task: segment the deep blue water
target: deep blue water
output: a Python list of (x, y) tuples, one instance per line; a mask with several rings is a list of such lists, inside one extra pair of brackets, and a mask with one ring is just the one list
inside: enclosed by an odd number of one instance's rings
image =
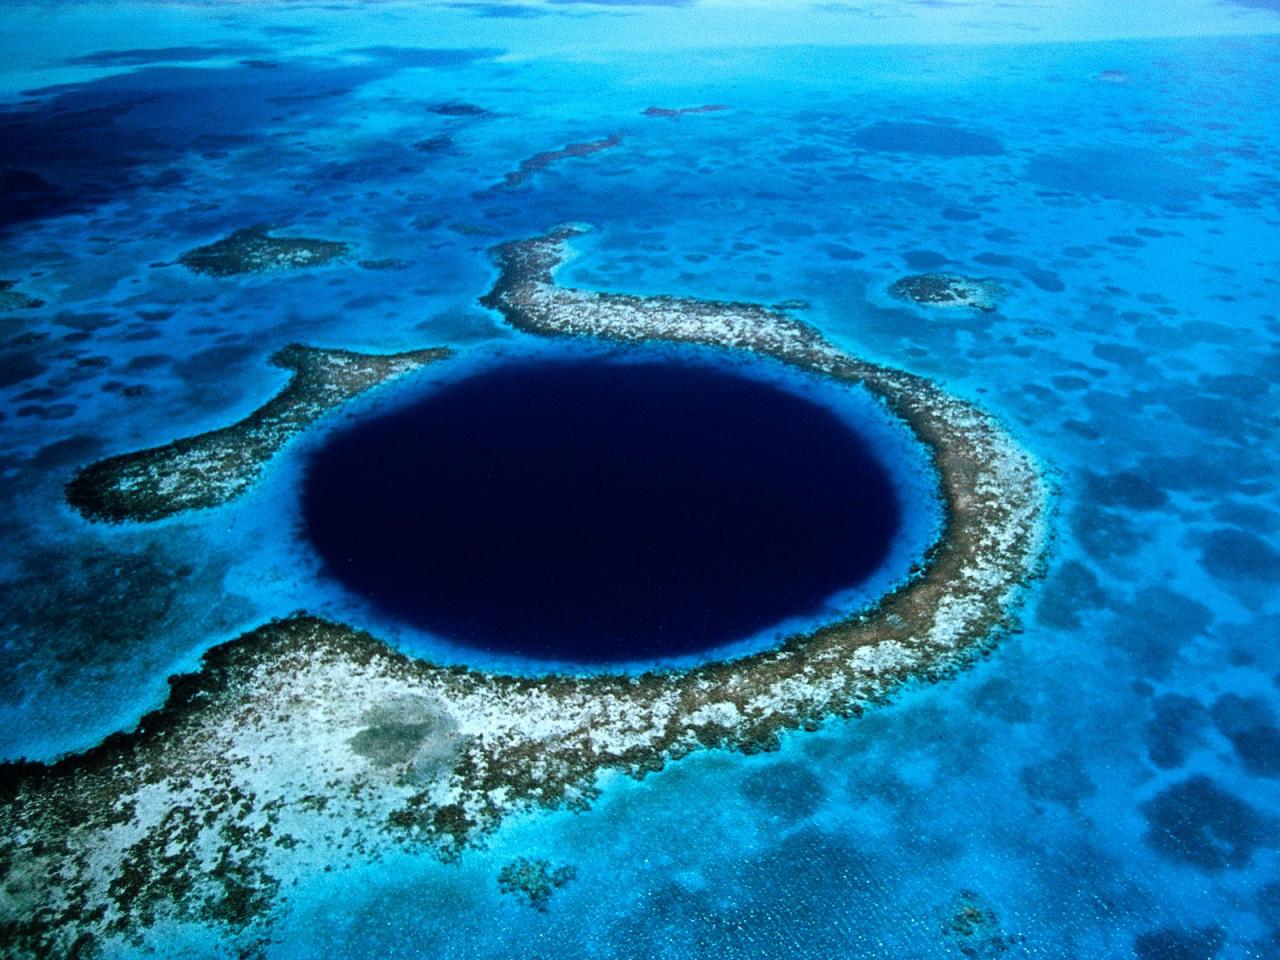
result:
[[(2, 314), (0, 457), (0, 743), (5, 756), (54, 756), (131, 726), (208, 647), (299, 606), (372, 628), (408, 649), (446, 655), (336, 591), (295, 529), (304, 455), (323, 435), (400, 403), (399, 392), (359, 403), (278, 458), (254, 492), (228, 507), (150, 527), (91, 527), (64, 507), (61, 485), (85, 461), (226, 424), (263, 403), (286, 379), (263, 359), (290, 340), (387, 352), (449, 342), (482, 353), (528, 348), (476, 299), (494, 280), (487, 248), (571, 220), (593, 224), (564, 280), (622, 292), (808, 302), (796, 312), (850, 352), (918, 372), (995, 413), (1047, 467), (1059, 490), (1049, 567), (1022, 610), (1021, 629), (971, 671), (752, 758), (704, 752), (643, 781), (607, 780), (593, 809), (514, 821), (453, 865), (415, 851), (297, 879), (268, 956), (507, 958), (757, 957), (1273, 958), (1280, 949), (1280, 483), (1276, 414), (1280, 401), (1280, 111), (1280, 15), (1271, 0), (959, 4), (870, 1), (800, 8), (559, 4), (221, 6), (10, 4), (3, 11), (3, 110), (0, 275), (47, 306)], [(184, 251), (257, 221), (357, 245), (351, 264), (296, 274), (216, 280), (168, 266)], [(997, 278), (1010, 296), (990, 315), (915, 311), (885, 295), (893, 279), (926, 268)], [(522, 854), (579, 868), (542, 915), (498, 892), (497, 870)], [(493, 190), (526, 157), (615, 133), (619, 147), (546, 168), (518, 191)], [(947, 919), (968, 890), (996, 917), (1000, 937), (962, 943)], [(136, 955), (218, 956), (218, 931), (173, 931)], [(730, 109), (666, 119), (643, 111), (711, 103)], [(389, 257), (409, 266), (380, 272), (358, 264)]]
[(752, 636), (785, 619), (822, 614), (832, 597), (862, 582), (888, 559), (903, 508), (887, 465), (834, 411), (772, 383), (689, 360), (588, 357), (507, 363), (459, 381), (401, 408), (356, 422), (311, 455), (303, 491), (306, 532), (332, 576), (385, 611), (457, 643), (544, 660), (595, 663), (681, 657)]

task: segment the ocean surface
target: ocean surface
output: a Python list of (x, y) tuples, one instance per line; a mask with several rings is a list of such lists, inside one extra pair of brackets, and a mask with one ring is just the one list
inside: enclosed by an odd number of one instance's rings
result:
[[(774, 754), (697, 753), (642, 781), (609, 777), (591, 810), (522, 817), (452, 863), (405, 850), (360, 867), (291, 878), (267, 957), (430, 958), (1266, 958), (1280, 954), (1280, 6), (1273, 0), (1044, 4), (890, 0), (812, 4), (460, 2), (450, 3), (7, 3), (0, 16), (0, 279), (39, 304), (0, 311), (0, 758), (50, 759), (130, 728), (209, 647), (298, 608), (366, 626), (406, 650), (476, 664), (473, 655), (382, 621), (332, 584), (305, 538), (295, 505), (309, 455), (327, 434), (401, 401), (394, 386), (350, 405), (285, 450), (246, 497), (154, 524), (90, 525), (65, 505), (62, 487), (81, 464), (235, 422), (287, 382), (266, 358), (288, 342), (386, 352), (452, 344), (462, 368), (543, 348), (476, 302), (496, 277), (489, 248), (573, 221), (592, 225), (559, 280), (601, 291), (781, 303), (851, 354), (921, 374), (994, 413), (1042, 463), (1057, 490), (1047, 574), (1028, 591), (1018, 631), (959, 678), (911, 688), (862, 718), (787, 737)], [(353, 245), (351, 259), (313, 269), (232, 277), (201, 276), (175, 263), (183, 253), (255, 224)], [(888, 295), (895, 279), (932, 270), (996, 279), (1008, 294), (992, 312), (917, 308)], [(499, 890), (501, 866), (524, 855), (577, 869), (541, 912)], [(221, 956), (220, 931), (187, 928), (142, 942), (136, 956)]]

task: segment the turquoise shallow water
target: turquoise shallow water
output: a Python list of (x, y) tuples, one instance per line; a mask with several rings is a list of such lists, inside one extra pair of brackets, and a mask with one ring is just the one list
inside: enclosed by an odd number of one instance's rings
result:
[[(296, 878), (267, 955), (382, 957), (1270, 957), (1280, 952), (1280, 514), (1276, 438), (1280, 195), (1277, 10), (1264, 1), (1040, 9), (1031, 5), (831, 4), (808, 10), (681, 5), (219, 7), (120, 4), (5, 8), (1, 166), (7, 173), (0, 275), (46, 306), (2, 314), (3, 637), (0, 641), (0, 753), (49, 758), (131, 725), (208, 646), (303, 604), (338, 613), (288, 536), (267, 540), (301, 447), (280, 458), (254, 493), (231, 506), (149, 527), (87, 526), (61, 502), (61, 485), (80, 463), (222, 425), (253, 410), (286, 380), (264, 358), (290, 340), (379, 351), (456, 343), (478, 358), (527, 346), (475, 301), (494, 279), (487, 248), (571, 220), (593, 224), (561, 280), (598, 289), (805, 304), (800, 315), (852, 353), (924, 374), (993, 411), (1048, 468), (1060, 491), (1048, 575), (1030, 594), (1022, 630), (958, 680), (912, 691), (863, 719), (788, 738), (777, 755), (696, 755), (643, 782), (609, 781), (592, 811), (515, 822), (455, 865), (404, 852), (355, 871)], [(346, 267), (225, 281), (162, 265), (239, 227), (265, 221), (301, 235), (347, 240), (362, 260), (401, 259), (402, 269)], [(888, 298), (893, 279), (929, 268), (997, 278), (1010, 292), (996, 313), (922, 312)], [(543, 914), (498, 891), (500, 866), (525, 854), (578, 868)], [(551, 165), (515, 191), (494, 188), (528, 156), (617, 134), (617, 147)], [(715, 103), (729, 109), (668, 119), (642, 111)], [(218, 951), (217, 935), (141, 949)], [(971, 934), (951, 921), (968, 904), (983, 918)]]

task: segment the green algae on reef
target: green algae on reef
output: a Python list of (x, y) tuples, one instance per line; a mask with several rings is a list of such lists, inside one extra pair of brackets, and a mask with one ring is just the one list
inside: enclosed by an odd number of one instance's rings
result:
[(271, 235), (267, 226), (260, 225), (240, 229), (213, 243), (190, 250), (179, 257), (178, 262), (195, 272), (220, 277), (277, 270), (319, 266), (345, 257), (351, 249), (347, 243), (310, 238), (276, 237)]
[(282, 349), (271, 358), (274, 365), (295, 371), (292, 380), (273, 398), (236, 424), (160, 446), (112, 457), (82, 468), (66, 487), (67, 501), (89, 520), (117, 521), (154, 521), (187, 510), (217, 506), (243, 493), (255, 480), (266, 462), (294, 435), (333, 408), (382, 383), (452, 354), (444, 347), (387, 355), (373, 355), (293, 344)]
[[(606, 770), (640, 777), (694, 751), (713, 747), (749, 753), (774, 748), (785, 731), (808, 730), (884, 702), (906, 682), (939, 680), (972, 663), (1014, 625), (1014, 609), (1027, 581), (1039, 574), (1047, 536), (1048, 491), (1037, 464), (990, 416), (920, 377), (851, 358), (797, 320), (759, 305), (600, 293), (559, 287), (553, 277), (579, 227), (498, 248), (499, 279), (484, 301), (521, 329), (549, 335), (585, 335), (623, 342), (673, 341), (752, 351), (872, 391), (932, 452), (946, 513), (945, 531), (916, 574), (867, 609), (739, 659), (640, 674), (513, 676), (437, 665), (399, 653), (368, 633), (302, 614), (275, 621), (208, 651), (198, 672), (172, 679), (169, 701), (130, 733), (53, 764), (11, 764), (0, 778), (0, 934), (19, 957), (67, 953), (78, 943), (97, 943), (104, 951), (145, 938), (148, 928), (195, 922), (221, 924), (236, 945), (260, 943), (290, 879), (371, 861), (396, 848), (423, 848), (453, 859), (518, 811), (589, 806)], [(957, 933), (963, 945), (986, 936), (990, 922), (963, 904)], [(536, 864), (507, 877), (515, 887), (542, 876)]]
[(964, 277), (956, 274), (931, 273), (907, 276), (898, 280), (889, 287), (890, 296), (924, 306), (943, 308), (971, 308), (986, 312), (995, 311), (1005, 292), (997, 281)]

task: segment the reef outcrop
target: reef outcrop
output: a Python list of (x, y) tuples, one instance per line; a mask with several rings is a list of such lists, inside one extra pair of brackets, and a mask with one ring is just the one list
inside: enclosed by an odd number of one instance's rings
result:
[(996, 310), (1005, 293), (1002, 286), (994, 280), (970, 278), (950, 273), (931, 273), (906, 276), (896, 281), (889, 287), (890, 296), (928, 307), (947, 308), (968, 308), (989, 312)]
[[(932, 452), (946, 514), (944, 534), (915, 574), (876, 604), (759, 653), (684, 669), (622, 674), (518, 676), (438, 665), (403, 655), (367, 633), (302, 614), (275, 621), (208, 651), (198, 672), (174, 678), (168, 702), (130, 733), (53, 764), (15, 764), (4, 769), (0, 802), (0, 936), (20, 956), (41, 956), (134, 939), (156, 924), (223, 923), (237, 943), (257, 942), (288, 879), (369, 860), (402, 845), (425, 847), (448, 859), (485, 837), (515, 811), (589, 805), (606, 770), (641, 776), (691, 752), (711, 747), (747, 752), (773, 749), (786, 731), (815, 729), (830, 718), (856, 716), (908, 682), (943, 678), (977, 659), (1013, 624), (1019, 593), (1041, 568), (1049, 495), (1038, 465), (990, 416), (924, 378), (852, 358), (800, 321), (759, 305), (606, 293), (559, 286), (553, 275), (582, 229), (572, 226), (498, 248), (499, 279), (483, 301), (523, 331), (633, 342), (656, 340), (752, 351), (870, 390), (907, 424)], [(511, 874), (512, 889), (544, 889), (535, 863)]]
[(217, 277), (319, 266), (344, 258), (352, 249), (346, 243), (321, 239), (272, 236), (267, 226), (260, 225), (240, 229), (213, 243), (193, 249), (181, 255), (177, 262), (195, 272)]
[(274, 365), (294, 371), (291, 381), (273, 398), (236, 424), (160, 446), (116, 456), (82, 467), (66, 487), (67, 501), (87, 519), (111, 521), (154, 521), (187, 510), (217, 506), (235, 498), (250, 486), (268, 460), (293, 436), (328, 411), (379, 384), (450, 355), (451, 351), (442, 347), (389, 355), (373, 355), (293, 344), (282, 349), (271, 358)]
[(622, 137), (616, 133), (598, 140), (571, 143), (561, 148), (535, 154), (522, 161), (516, 169), (505, 174), (501, 182), (495, 185), (491, 190), (511, 190), (523, 187), (533, 175), (567, 159), (582, 157), (617, 147), (622, 143)]
[(577, 871), (573, 865), (554, 866), (544, 858), (519, 857), (504, 866), (498, 876), (499, 889), (505, 894), (514, 895), (524, 900), (528, 905), (541, 912), (547, 911), (554, 892), (575, 878)]
[(684, 115), (718, 112), (729, 110), (728, 106), (721, 104), (706, 104), (692, 107), (668, 108), (654, 106), (650, 106), (643, 111), (643, 115), (652, 118), (677, 118)]

